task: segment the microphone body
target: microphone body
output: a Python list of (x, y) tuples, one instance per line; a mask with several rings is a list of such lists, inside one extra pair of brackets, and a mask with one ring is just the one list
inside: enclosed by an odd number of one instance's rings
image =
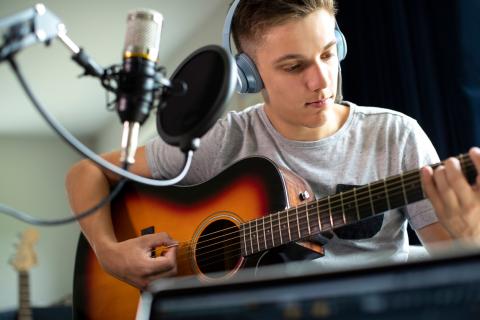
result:
[(163, 18), (161, 14), (153, 10), (147, 9), (141, 9), (129, 13), (127, 19), (127, 28), (124, 47), (122, 68), (119, 75), (118, 82), (116, 110), (123, 125), (121, 161), (128, 164), (134, 164), (134, 157), (138, 142), (139, 127), (145, 122), (158, 97), (157, 72), (157, 63)]

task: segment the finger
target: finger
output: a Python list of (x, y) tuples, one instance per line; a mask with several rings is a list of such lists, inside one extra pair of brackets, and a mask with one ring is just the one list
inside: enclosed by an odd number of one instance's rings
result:
[(443, 204), (439, 194), (435, 185), (435, 182), (433, 178), (433, 169), (428, 166), (421, 168), (421, 178), (424, 191), (434, 207), (438, 215), (443, 215)]
[(476, 181), (476, 185), (479, 186), (480, 186), (480, 148), (476, 147), (474, 147), (469, 150), (469, 155), (476, 169), (477, 174)]
[(445, 161), (445, 173), (447, 181), (452, 190), (455, 194), (459, 202), (460, 206), (465, 207), (469, 206), (473, 201), (474, 195), (472, 191), (470, 186), (464, 176), (461, 168), (459, 160), (455, 158), (450, 158)]
[(440, 199), (444, 206), (445, 210), (445, 214), (450, 215), (455, 211), (456, 211), (459, 206), (458, 200), (456, 197), (456, 195), (449, 184), (446, 176), (445, 167), (442, 165), (435, 169), (433, 173), (433, 177), (439, 193)]
[(143, 246), (147, 249), (149, 249), (161, 246), (173, 246), (178, 244), (178, 242), (171, 239), (169, 235), (165, 232), (162, 232), (158, 233), (150, 234), (142, 236), (142, 241)]
[(177, 264), (176, 257), (175, 248), (171, 248), (165, 255), (158, 257), (152, 259), (149, 272), (147, 274), (148, 278), (154, 278), (162, 276), (169, 276), (177, 274)]
[(176, 246), (172, 246), (174, 247), (170, 247), (165, 250), (162, 255), (168, 259), (175, 260), (177, 256), (177, 251), (178, 247)]

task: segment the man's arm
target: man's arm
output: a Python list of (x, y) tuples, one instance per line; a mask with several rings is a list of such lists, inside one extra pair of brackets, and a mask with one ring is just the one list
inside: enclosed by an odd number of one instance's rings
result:
[[(106, 205), (93, 214), (79, 221), (82, 230), (95, 253), (99, 262), (106, 271), (116, 277), (139, 288), (145, 288), (153, 279), (176, 274), (176, 248), (169, 248), (162, 257), (150, 258), (150, 252), (152, 248), (163, 245), (170, 245), (175, 243), (166, 233), (160, 233), (143, 236), (118, 243), (113, 229), (110, 211), (110, 206)], [(70, 169), (66, 178), (66, 187), (71, 208), (75, 214), (82, 212), (92, 207), (108, 194), (111, 186), (119, 181), (120, 177), (100, 167), (88, 160), (82, 160)], [(145, 147), (140, 147), (137, 151), (134, 164), (128, 170), (134, 173), (146, 177), (151, 177), (151, 173), (146, 160)], [(106, 160), (118, 166), (120, 162), (120, 151), (102, 155)]]
[(453, 238), (450, 234), (444, 227), (441, 223), (437, 222), (416, 230), (417, 235), (422, 243), (429, 253), (435, 253), (436, 251), (448, 249), (452, 243)]
[(445, 165), (439, 167), (434, 170), (430, 167), (422, 168), (422, 184), (427, 195), (436, 211), (439, 221), (437, 228), (441, 228), (446, 231), (455, 239), (459, 239), (469, 243), (473, 243), (480, 244), (480, 174), (480, 148), (473, 148), (469, 151), (469, 155), (477, 171), (477, 176), (475, 186), (470, 186), (462, 173), (459, 161), (455, 158), (451, 158), (445, 161)]

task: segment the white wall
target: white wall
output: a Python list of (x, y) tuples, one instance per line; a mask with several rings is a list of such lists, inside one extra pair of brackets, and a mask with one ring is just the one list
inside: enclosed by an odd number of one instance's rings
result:
[[(67, 217), (71, 216), (64, 190), (64, 176), (69, 166), (80, 158), (57, 137), (0, 136), (0, 202), (29, 213), (39, 218), (48, 219)], [(72, 292), (72, 275), (76, 242), (79, 234), (79, 227), (75, 223), (57, 227), (35, 227), (40, 233), (39, 241), (35, 248), (39, 264), (30, 271), (32, 304), (36, 306), (44, 306), (52, 303)], [(17, 275), (8, 261), (15, 255), (15, 246), (19, 241), (18, 235), (30, 226), (6, 216), (0, 215), (0, 311), (17, 306)]]

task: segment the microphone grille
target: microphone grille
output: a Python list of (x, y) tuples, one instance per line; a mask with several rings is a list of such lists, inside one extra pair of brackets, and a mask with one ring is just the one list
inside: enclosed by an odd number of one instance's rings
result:
[(158, 60), (160, 42), (161, 30), (163, 21), (163, 17), (159, 12), (149, 9), (137, 9), (137, 10), (130, 12), (127, 17), (127, 28), (125, 40), (124, 55), (123, 59), (134, 57), (139, 57), (154, 61)]

